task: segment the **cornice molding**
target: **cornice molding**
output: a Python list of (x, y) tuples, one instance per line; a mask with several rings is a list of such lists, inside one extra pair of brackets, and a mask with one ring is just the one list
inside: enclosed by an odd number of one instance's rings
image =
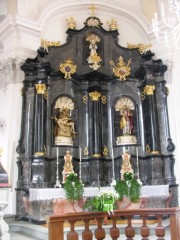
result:
[[(25, 17), (18, 16), (14, 17), (8, 16), (0, 23), (0, 40), (1, 48), (0, 55), (1, 59), (4, 59), (12, 57), (13, 58), (17, 57), (26, 59), (28, 57), (35, 56), (34, 54), (37, 50), (40, 45), (41, 34), (41, 30), (40, 29), (37, 21), (24, 18)], [(26, 53), (30, 54), (31, 55), (26, 55)]]

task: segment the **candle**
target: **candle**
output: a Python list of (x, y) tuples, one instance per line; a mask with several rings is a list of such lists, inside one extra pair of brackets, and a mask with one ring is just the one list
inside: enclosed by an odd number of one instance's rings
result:
[(79, 151), (79, 157), (81, 163), (81, 157), (82, 151), (80, 146)]
[(136, 151), (137, 165), (137, 174), (139, 180), (139, 166), (138, 153), (138, 147), (136, 147)]
[(59, 151), (57, 146), (57, 150), (56, 148), (57, 152), (57, 163), (58, 161)]
[(79, 166), (79, 178), (81, 181), (81, 161), (82, 155), (81, 157), (82, 153), (82, 150), (80, 146), (79, 151), (79, 157), (80, 161)]
[(114, 166), (114, 158), (113, 147), (112, 150), (112, 169), (113, 181), (115, 179)]

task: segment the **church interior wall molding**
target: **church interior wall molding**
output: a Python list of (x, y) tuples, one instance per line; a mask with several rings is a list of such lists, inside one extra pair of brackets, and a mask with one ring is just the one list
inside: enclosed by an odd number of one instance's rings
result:
[(21, 67), (23, 63), (21, 59), (17, 58), (7, 58), (9, 59), (1, 60), (0, 63), (0, 89), (1, 89), (5, 90), (8, 85), (11, 84), (21, 83), (22, 82), (24, 77), (24, 73), (21, 71)]

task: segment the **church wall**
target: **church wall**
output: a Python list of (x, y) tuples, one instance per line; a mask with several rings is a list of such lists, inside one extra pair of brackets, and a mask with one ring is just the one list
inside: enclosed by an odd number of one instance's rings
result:
[[(29, 22), (25, 24), (23, 18), (18, 18), (18, 23), (13, 22), (18, 27), (17, 30), (13, 28), (14, 34), (10, 40), (15, 42), (11, 45), (6, 42), (7, 37), (5, 35), (6, 30), (3, 30), (3, 40), (0, 36), (0, 43), (3, 42), (5, 51), (0, 50), (0, 63), (10, 57), (19, 57), (22, 61), (29, 57), (31, 58), (36, 56), (36, 50), (40, 44), (41, 38), (51, 41), (60, 41), (62, 45), (66, 40), (66, 36), (67, 24), (66, 19), (72, 16), (77, 20), (77, 29), (80, 29), (84, 24), (85, 19), (92, 13), (87, 9), (91, 3), (91, 1), (85, 1), (86, 4), (81, 4), (81, 6), (77, 7), (78, 3), (74, 0), (74, 5), (68, 6), (69, 1), (66, 0), (65, 9), (53, 1), (50, 8), (49, 1), (46, 1), (49, 6), (50, 12), (48, 17), (45, 16), (47, 10), (39, 3), (39, 9), (45, 12), (39, 13), (30, 20), (31, 14), (28, 13)], [(20, 92), (23, 83), (13, 82), (11, 77), (9, 84), (0, 89), (0, 119), (4, 119), (6, 126), (5, 133), (0, 133), (0, 145), (4, 150), (2, 157), (2, 162), (9, 175), (10, 183), (13, 186), (10, 195), (9, 205), (5, 212), (11, 213), (15, 213), (15, 191), (17, 176), (17, 167), (16, 163), (17, 159), (17, 155), (15, 151), (20, 133), (21, 116), (22, 108), (21, 110), (22, 98)], [(116, 5), (120, 8), (119, 12), (114, 8), (117, 7), (113, 4), (110, 9), (110, 4), (100, 0), (96, 16), (97, 15), (103, 21), (105, 30), (109, 26), (105, 23), (113, 18), (117, 19), (119, 34), (120, 32), (119, 41), (120, 45), (127, 47), (127, 42), (132, 43), (148, 43), (147, 26), (145, 18), (135, 16), (136, 9), (131, 10), (131, 11), (124, 6)], [(178, 78), (180, 69), (178, 67), (179, 52), (176, 52), (173, 59), (174, 63), (172, 71), (173, 80), (168, 85), (170, 92), (168, 99), (170, 126), (172, 139), (176, 146), (175, 155), (175, 175), (177, 179), (177, 183), (180, 183), (180, 178), (179, 174), (180, 166), (179, 158), (180, 160), (180, 151), (177, 146), (180, 145), (180, 128), (179, 122), (180, 116), (180, 96), (178, 92), (180, 83)], [(18, 15), (22, 17), (22, 12), (23, 4), (19, 10)], [(4, 81), (2, 79), (2, 71), (0, 71), (0, 81)], [(19, 76), (20, 82), (23, 80), (22, 76)], [(138, 5), (138, 9), (140, 9), (140, 5)], [(64, 11), (68, 8), (68, 12)]]

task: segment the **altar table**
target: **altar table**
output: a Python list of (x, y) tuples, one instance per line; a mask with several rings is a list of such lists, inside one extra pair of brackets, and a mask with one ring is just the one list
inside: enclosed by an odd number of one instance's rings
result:
[[(114, 187), (100, 187), (102, 188), (94, 187), (85, 187), (82, 200), (71, 201), (67, 200), (65, 196), (65, 192), (63, 188), (33, 188), (29, 189), (29, 198), (24, 197), (23, 204), (26, 209), (27, 214), (28, 218), (32, 219), (39, 221), (45, 221), (46, 216), (56, 214), (61, 214), (69, 212), (76, 212), (83, 211), (83, 206), (86, 198), (96, 196), (100, 191), (105, 190), (114, 190)], [(167, 201), (169, 198), (169, 185), (155, 185), (151, 186), (142, 186), (141, 191), (141, 198), (143, 202), (143, 207), (156, 207), (158, 208), (167, 207)], [(133, 203), (132, 206), (133, 208)]]

